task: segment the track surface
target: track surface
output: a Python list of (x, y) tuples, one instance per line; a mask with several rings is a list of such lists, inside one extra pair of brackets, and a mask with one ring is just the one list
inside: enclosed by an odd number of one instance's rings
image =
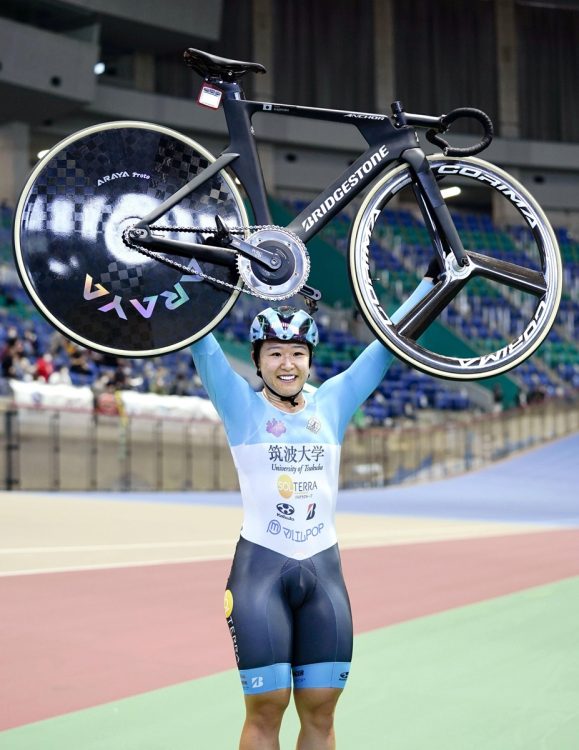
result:
[[(487, 750), (577, 750), (579, 743), (579, 506), (577, 494), (579, 438), (571, 438), (476, 474), (415, 488), (343, 493), (339, 522), (343, 561), (355, 616), (356, 650), (351, 680), (339, 707), (338, 729), (342, 747), (380, 747), (391, 741), (396, 748), (483, 748)], [(242, 711), (242, 701), (222, 614), (222, 592), (241, 515), (232, 495), (208, 496), (70, 496), (4, 494), (0, 494), (0, 648), (3, 678), (0, 682), (0, 749), (118, 750), (183, 749), (194, 746), (234, 748)], [(296, 718), (290, 715), (284, 725), (284, 748), (293, 746)], [(557, 476), (550, 492), (549, 475)]]

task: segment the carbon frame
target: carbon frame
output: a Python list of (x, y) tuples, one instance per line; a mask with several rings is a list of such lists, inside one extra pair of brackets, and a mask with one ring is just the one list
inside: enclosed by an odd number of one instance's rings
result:
[[(230, 167), (245, 189), (253, 211), (255, 223), (261, 225), (273, 224), (252, 124), (252, 117), (258, 112), (307, 118), (355, 126), (369, 145), (367, 150), (327, 188), (314, 199), (287, 227), (305, 243), (312, 238), (347, 204), (392, 163), (403, 161), (408, 164), (414, 175), (414, 191), (433, 244), (442, 260), (451, 251), (459, 263), (464, 264), (467, 256), (424, 153), (421, 149), (413, 126), (428, 127), (438, 124), (438, 118), (404, 113), (399, 103), (397, 126), (385, 115), (262, 102), (245, 100), (239, 83), (215, 82), (223, 94), (223, 108), (231, 142), (215, 161), (136, 224), (133, 230), (147, 235), (150, 226), (186, 196), (225, 167)], [(206, 256), (214, 252), (217, 260), (218, 250), (211, 246), (154, 238), (154, 247), (168, 249), (185, 257)], [(246, 243), (243, 251), (243, 241), (232, 239), (231, 243), (241, 252), (259, 260), (265, 260), (264, 252)], [(151, 245), (151, 235), (146, 239), (135, 234), (134, 240)]]
[(357, 112), (253, 101), (242, 98), (239, 84), (219, 82), (219, 86), (224, 93), (223, 108), (231, 141), (218, 159), (236, 154), (229, 166), (244, 186), (251, 204), (257, 224), (272, 224), (260, 161), (253, 132), (252, 117), (257, 113), (299, 117), (339, 123), (356, 127), (370, 147), (327, 188), (314, 199), (287, 227), (305, 243), (316, 234), (346, 205), (387, 167), (401, 158), (405, 151), (418, 148), (418, 140), (413, 128), (409, 126), (395, 127), (388, 116)]

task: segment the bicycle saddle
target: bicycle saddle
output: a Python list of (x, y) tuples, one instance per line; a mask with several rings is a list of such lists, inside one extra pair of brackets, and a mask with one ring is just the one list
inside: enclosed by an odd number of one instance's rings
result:
[(265, 73), (266, 71), (265, 67), (259, 63), (238, 61), (224, 58), (205, 52), (191, 48), (184, 51), (184, 59), (187, 65), (192, 68), (204, 78), (219, 76), (219, 78), (229, 80), (236, 80), (242, 77), (246, 72)]

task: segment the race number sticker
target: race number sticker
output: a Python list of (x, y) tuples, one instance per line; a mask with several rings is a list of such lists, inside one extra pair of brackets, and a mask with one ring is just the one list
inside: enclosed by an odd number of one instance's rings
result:
[(202, 86), (197, 100), (200, 105), (213, 109), (217, 109), (219, 108), (222, 96), (222, 91), (205, 83)]

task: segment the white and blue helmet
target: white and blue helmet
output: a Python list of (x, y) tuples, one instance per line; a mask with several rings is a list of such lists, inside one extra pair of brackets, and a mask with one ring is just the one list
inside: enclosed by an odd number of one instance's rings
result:
[(314, 347), (318, 344), (319, 336), (317, 325), (311, 316), (303, 310), (288, 306), (282, 306), (276, 309), (270, 307), (259, 313), (254, 319), (251, 326), (249, 339), (253, 343), (273, 339), (290, 342), (302, 342)]

